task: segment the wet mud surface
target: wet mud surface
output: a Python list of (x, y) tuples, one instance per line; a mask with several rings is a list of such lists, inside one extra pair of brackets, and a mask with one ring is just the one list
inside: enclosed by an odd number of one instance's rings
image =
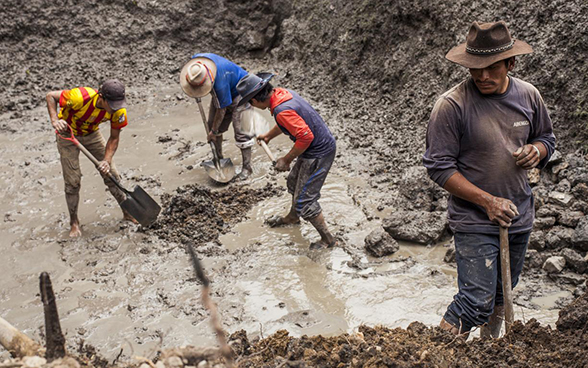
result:
[[(39, 273), (51, 274), (68, 350), (83, 365), (140, 365), (137, 355), (172, 366), (211, 366), (220, 361), (212, 355), (208, 362), (167, 360), (158, 351), (187, 345), (212, 346), (216, 343), (184, 245), (194, 243), (212, 282), (212, 295), (241, 367), (354, 367), (421, 366), (425, 367), (532, 366), (580, 367), (587, 365), (586, 273), (588, 269), (588, 172), (586, 168), (587, 64), (587, 4), (581, 1), (529, 2), (435, 2), (251, 1), (98, 1), (49, 4), (8, 0), (0, 13), (0, 62), (6, 82), (0, 93), (0, 185), (5, 191), (2, 212), (0, 315), (30, 336), (42, 342), (42, 305), (37, 295)], [(428, 115), (438, 95), (466, 77), (468, 72), (442, 59), (447, 49), (463, 40), (471, 20), (506, 19), (515, 36), (533, 45), (535, 54), (517, 59), (515, 74), (539, 88), (553, 118), (559, 156), (542, 172), (529, 175), (536, 198), (537, 219), (522, 280), (515, 292), (516, 324), (511, 335), (494, 341), (457, 340), (435, 328), (455, 290), (455, 264), (442, 261), (451, 245), (444, 220), (447, 195), (427, 178), (420, 164)], [(265, 218), (288, 211), (289, 203), (284, 174), (275, 173), (261, 149), (254, 149), (254, 174), (250, 182), (218, 186), (211, 182), (199, 164), (210, 156), (195, 103), (184, 96), (176, 82), (181, 65), (196, 51), (218, 52), (253, 71), (276, 71), (276, 85), (297, 90), (317, 108), (337, 137), (338, 154), (320, 199), (329, 224), (342, 246), (327, 252), (310, 252), (307, 245), (318, 237), (308, 223), (274, 230), (262, 225)], [(83, 238), (67, 239), (68, 223), (57, 151), (44, 106), (45, 92), (82, 85), (97, 86), (100, 80), (116, 76), (127, 84), (130, 124), (124, 131), (115, 159), (125, 186), (142, 185), (164, 208), (158, 222), (146, 229), (120, 221), (120, 211), (91, 165), (82, 158), (83, 181), (80, 208)], [(365, 238), (383, 231), (397, 238), (390, 255), (376, 258), (365, 252)], [(226, 153), (238, 165), (241, 158), (229, 132), (225, 137)], [(272, 142), (273, 153), (284, 154), (292, 143), (285, 139)]]

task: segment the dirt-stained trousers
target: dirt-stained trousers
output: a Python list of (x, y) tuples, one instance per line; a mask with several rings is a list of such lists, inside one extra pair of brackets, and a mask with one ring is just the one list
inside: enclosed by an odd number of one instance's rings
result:
[[(476, 326), (480, 326), (486, 323), (493, 312), (495, 305), (504, 305), (502, 286), (500, 260), (500, 246), (499, 235), (487, 234), (463, 233), (457, 232), (454, 237), (455, 242), (459, 292), (454, 296), (454, 300), (448, 307), (444, 317), (446, 321), (465, 332)], [(512, 287), (516, 287), (523, 267), (527, 245), (531, 232), (526, 233), (509, 235), (510, 261)]]
[(298, 216), (306, 220), (312, 219), (319, 215), (322, 210), (318, 201), (320, 197), (320, 192), (334, 160), (336, 153), (335, 148), (330, 154), (320, 158), (306, 158), (298, 157), (287, 178), (287, 184), (288, 192), (293, 196), (292, 201), (292, 205)]
[[(247, 110), (253, 107), (248, 103), (241, 106), (237, 106), (242, 97), (238, 96), (233, 101), (226, 109), (226, 111), (217, 133), (221, 134), (227, 131), (232, 121), (236, 146), (241, 149), (252, 147), (255, 142), (255, 138), (248, 135), (248, 133), (243, 131), (242, 126), (242, 113)], [(208, 123), (209, 129), (212, 129), (214, 117), (218, 109), (213, 101), (211, 101), (209, 110)]]
[[(65, 190), (66, 194), (78, 194), (81, 187), (81, 179), (82, 175), (79, 160), (80, 151), (75, 144), (70, 141), (57, 137), (57, 145), (60, 157), (65, 186)], [(79, 142), (99, 161), (104, 160), (106, 142), (99, 130), (84, 136), (76, 136)], [(102, 175), (104, 182), (113, 196), (119, 203), (126, 199), (124, 192), (116, 186), (112, 180), (107, 176)], [(110, 166), (110, 171), (117, 180), (121, 180), (113, 161)]]

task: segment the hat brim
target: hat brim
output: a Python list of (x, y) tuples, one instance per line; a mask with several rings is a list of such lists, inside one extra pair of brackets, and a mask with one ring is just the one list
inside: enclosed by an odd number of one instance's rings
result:
[(190, 84), (186, 78), (186, 76), (190, 67), (197, 63), (202, 63), (209, 69), (211, 74), (213, 78), (216, 78), (216, 74), (217, 70), (215, 63), (211, 60), (207, 58), (203, 57), (198, 57), (191, 60), (185, 64), (180, 73), (180, 85), (183, 91), (189, 96), (195, 98), (200, 98), (205, 96), (211, 92), (213, 85), (211, 78), (207, 77), (202, 85), (198, 86), (194, 86)]
[(471, 69), (483, 69), (497, 62), (514, 56), (533, 53), (532, 47), (524, 41), (515, 40), (513, 47), (506, 51), (500, 53), (489, 55), (479, 55), (471, 54), (466, 51), (466, 43), (461, 44), (453, 48), (446, 54), (445, 58), (452, 62)]
[(121, 99), (123, 100), (106, 100), (107, 103), (112, 110), (116, 111), (123, 108), (126, 108), (126, 98)]
[(244, 96), (242, 96), (242, 99), (238, 102), (237, 106), (241, 106), (247, 103), (262, 89), (266, 86), (275, 75), (272, 73), (259, 73), (256, 75), (262, 78), (262, 82), (254, 89), (248, 93)]

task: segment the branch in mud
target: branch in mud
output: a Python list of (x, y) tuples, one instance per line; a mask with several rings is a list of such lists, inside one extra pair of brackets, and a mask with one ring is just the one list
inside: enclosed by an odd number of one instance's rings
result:
[(210, 282), (204, 273), (202, 266), (193, 248), (193, 244), (188, 244), (187, 247), (190, 254), (196, 275), (203, 285), (202, 290), (202, 302), (206, 309), (210, 312), (211, 322), (213, 328), (216, 334), (218, 342), (219, 342), (221, 355), (224, 357), (229, 368), (234, 366), (234, 362), (232, 350), (227, 343), (226, 335), (221, 325), (216, 306), (210, 297)]

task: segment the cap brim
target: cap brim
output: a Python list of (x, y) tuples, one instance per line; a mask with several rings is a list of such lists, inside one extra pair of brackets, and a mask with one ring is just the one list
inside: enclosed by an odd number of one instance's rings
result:
[(514, 56), (533, 53), (533, 48), (524, 41), (516, 40), (513, 46), (510, 50), (500, 53), (489, 55), (479, 55), (471, 54), (466, 51), (466, 43), (461, 44), (451, 49), (445, 56), (447, 60), (468, 68), (475, 69), (483, 69), (497, 62)]
[(206, 96), (212, 90), (213, 84), (211, 78), (206, 78), (204, 83), (201, 85), (196, 87), (191, 85), (186, 78), (189, 68), (194, 64), (199, 62), (205, 64), (208, 68), (213, 77), (216, 77), (216, 73), (217, 69), (216, 66), (212, 60), (202, 57), (198, 57), (191, 60), (185, 64), (180, 73), (180, 85), (182, 89), (188, 96), (196, 98), (200, 98)]
[(261, 84), (256, 88), (244, 96), (242, 96), (242, 98), (237, 105), (237, 106), (241, 106), (247, 103), (262, 89), (266, 86), (275, 75), (271, 73), (259, 73), (256, 75), (263, 79), (262, 80)]
[(126, 97), (125, 99), (119, 100), (106, 100), (106, 101), (111, 109), (115, 111), (120, 110), (118, 109), (126, 108)]

